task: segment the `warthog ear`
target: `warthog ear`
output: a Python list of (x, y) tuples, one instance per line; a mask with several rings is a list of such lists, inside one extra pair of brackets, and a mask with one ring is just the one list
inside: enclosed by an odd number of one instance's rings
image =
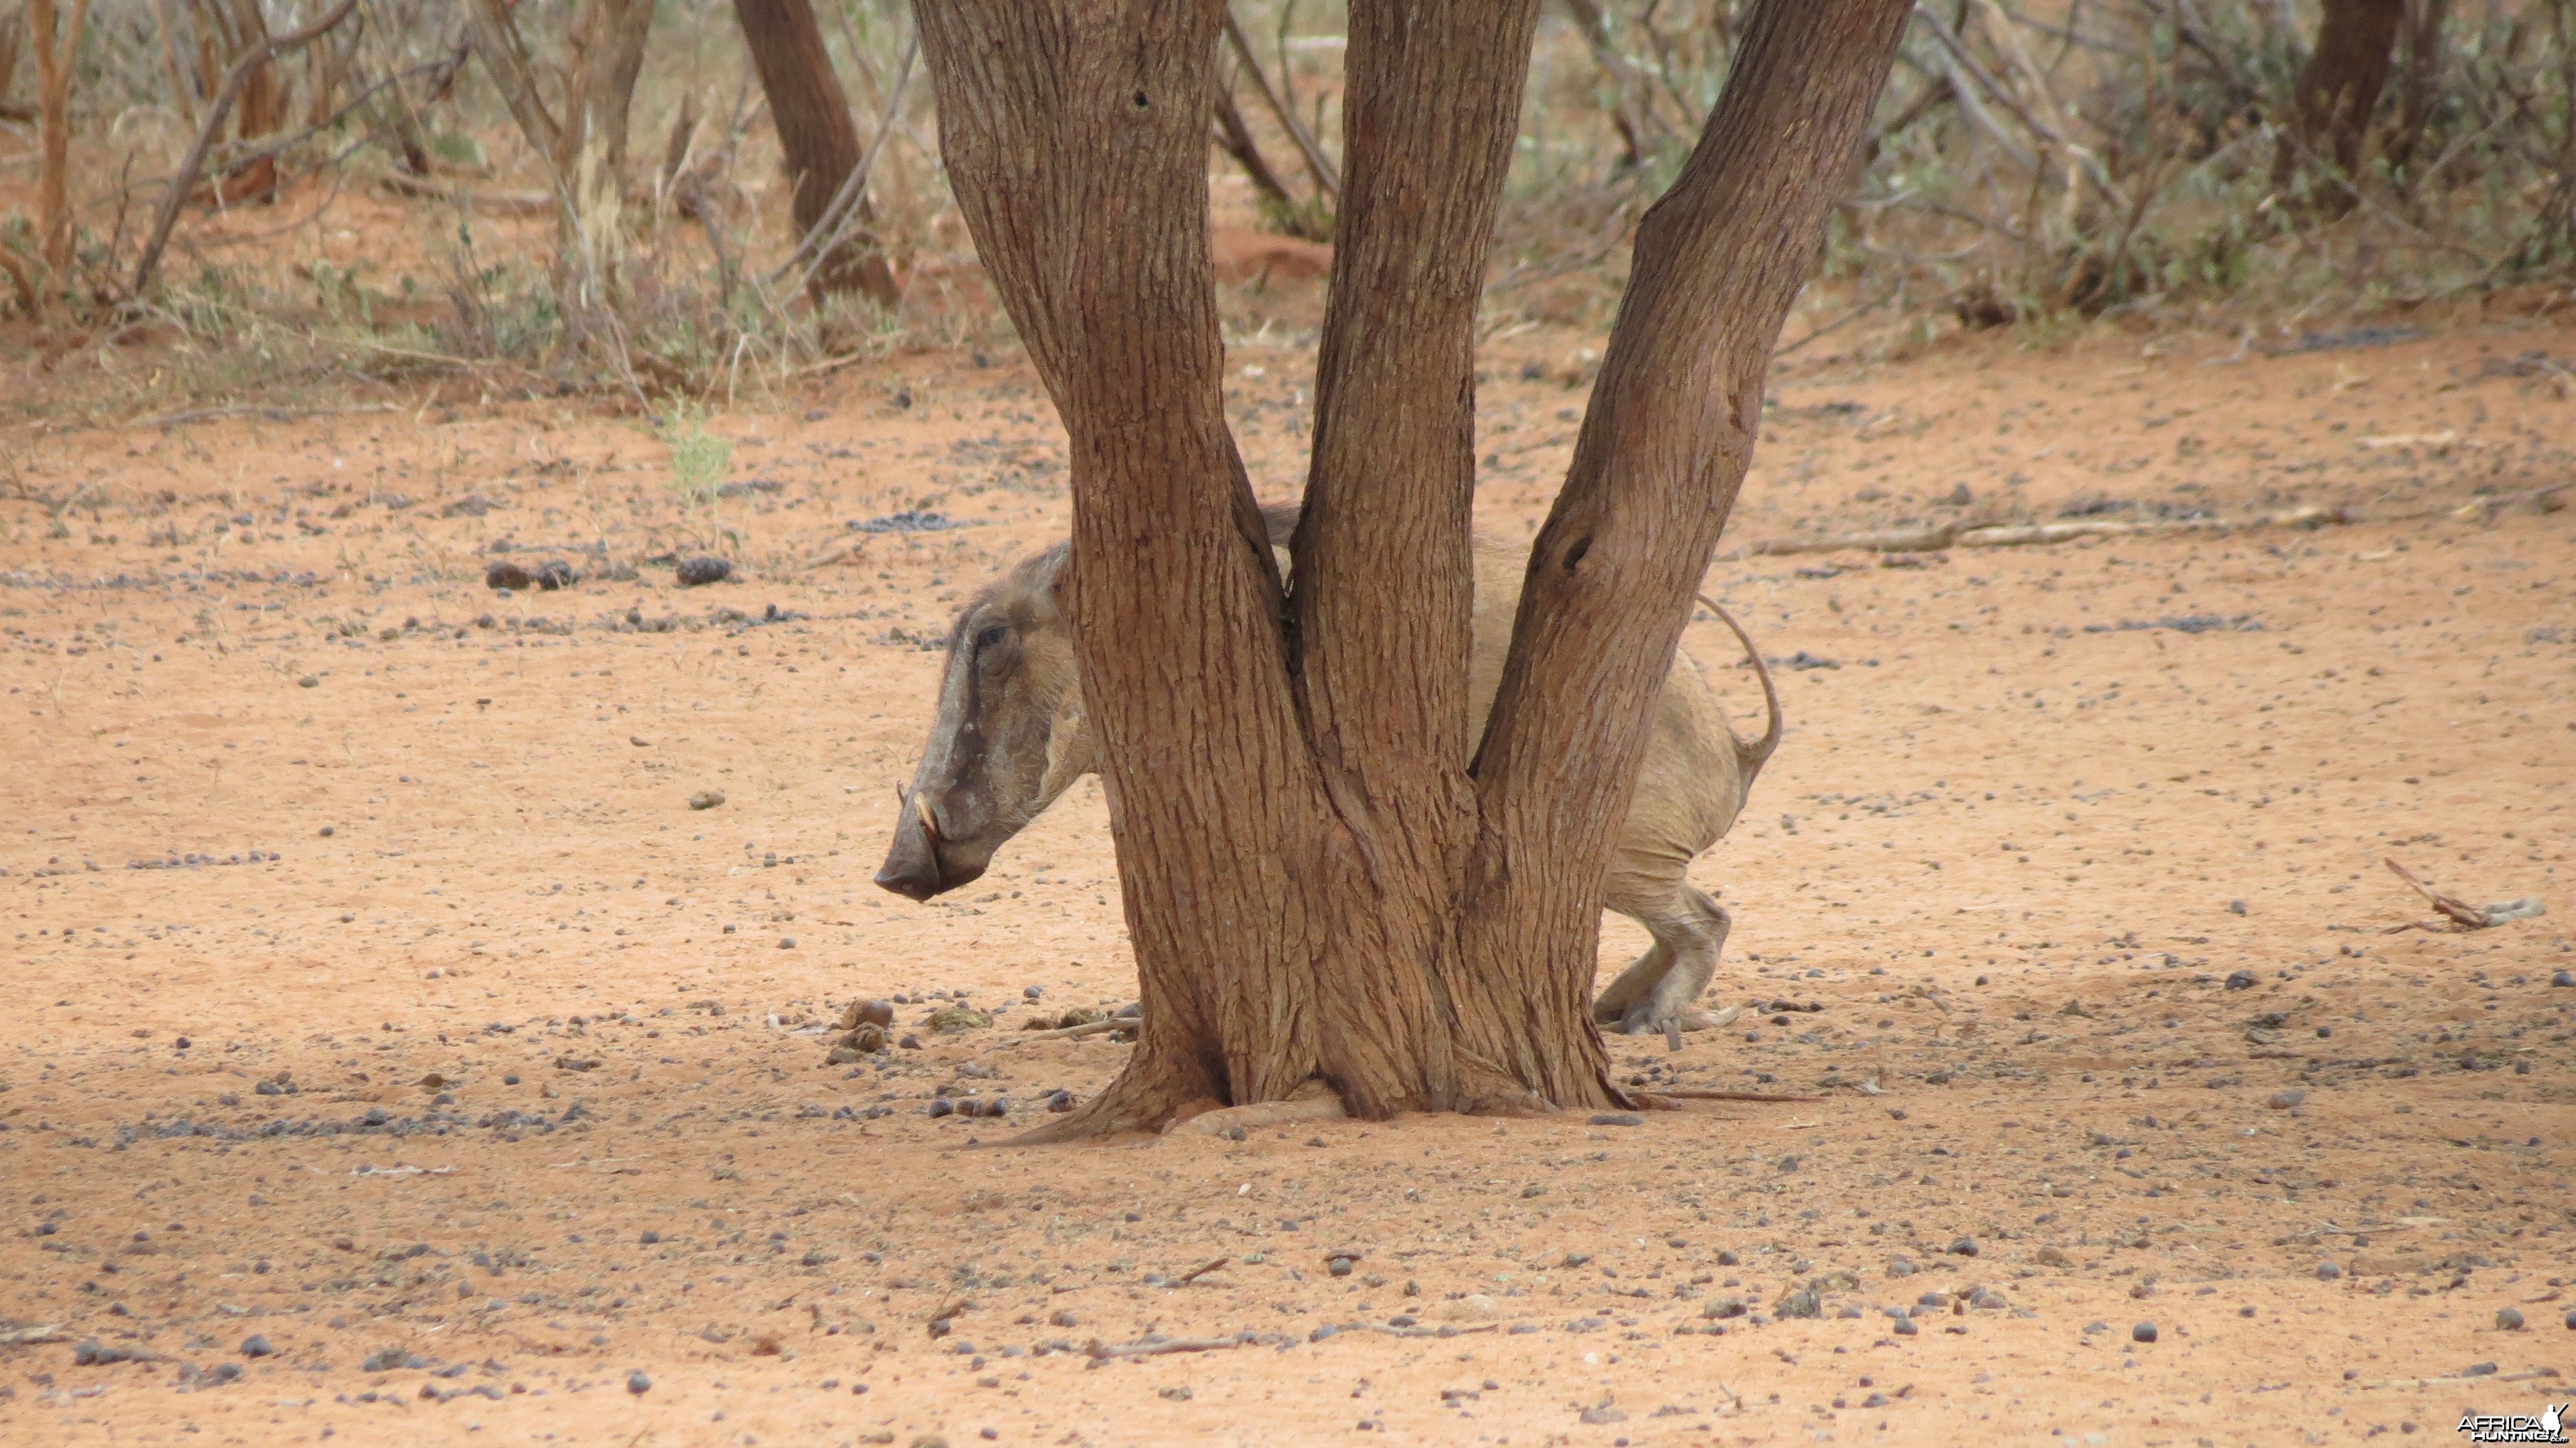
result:
[(1046, 751), (1046, 766), (1039, 788), (1038, 809), (1043, 809), (1061, 795), (1076, 779), (1097, 769), (1097, 753), (1079, 687), (1069, 689), (1052, 716)]

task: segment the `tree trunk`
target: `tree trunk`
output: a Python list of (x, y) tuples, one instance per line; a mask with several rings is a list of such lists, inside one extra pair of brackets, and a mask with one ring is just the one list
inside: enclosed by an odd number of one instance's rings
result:
[(1475, 316), (1520, 101), (1537, 0), (1357, 0), (1352, 6), (1338, 243), (1319, 362), (1315, 449), (1286, 598), (1225, 417), (1206, 226), (1215, 0), (925, 0), (920, 16), (952, 182), (981, 255), (1067, 425), (1075, 520), (1068, 592), (1085, 700), (1104, 742), (1104, 777), (1145, 1014), (1135, 1056), (1107, 1092), (1026, 1140), (1156, 1125), (1204, 1107), (1280, 1101), (1321, 1082), (1361, 1117), (1419, 1109), (1516, 1111), (1623, 1104), (1589, 1011), (1606, 868), (1644, 750), (1649, 714), (1752, 448), (1765, 364), (1896, 47), (1906, 0), (1764, 0), (1742, 40), (1731, 79), (1678, 183), (1642, 223), (1632, 281), (1564, 492), (1533, 554), (1501, 696), (1484, 722), (1467, 711)]
[(2293, 166), (2294, 149), (2313, 159), (2330, 162), (2334, 173), (2324, 179), (2324, 201), (2333, 212), (2348, 210), (2358, 198), (2353, 186), (2359, 175), (2372, 117), (2391, 66), (2394, 46), (2406, 13), (2406, 0), (2326, 0), (2317, 43), (2293, 84), (2295, 143), (2285, 143), (2276, 171), (2285, 181)]
[[(845, 94), (836, 74), (809, 0), (735, 0), (735, 11), (767, 98), (793, 189), (791, 212), (799, 237), (811, 235), (863, 156)], [(888, 310), (899, 304), (899, 291), (872, 226), (872, 208), (863, 190), (853, 203), (856, 223), (812, 271), (812, 287), (818, 304), (824, 294), (858, 291)]]
[(510, 0), (467, 0), (468, 36), (524, 136), (548, 163), (557, 200), (558, 230), (555, 284), (568, 320), (579, 330), (596, 310), (613, 302), (619, 290), (619, 261), (624, 238), (623, 203), (631, 103), (652, 15), (652, 0), (578, 0), (566, 41), (563, 87), (558, 106), (548, 106), (535, 64), (514, 26)]
[(68, 100), (90, 0), (73, 0), (67, 24), (58, 26), (55, 0), (29, 0), (26, 17), (37, 64), (40, 144), (37, 207), (38, 256), (50, 274), (51, 289), (59, 290), (73, 255), (73, 232), (68, 200)]
[[(2453, 0), (2408, 0), (2397, 122), (2388, 139), (2386, 153), (2393, 169), (2406, 172), (2440, 102), (2442, 72), (2447, 58), (2445, 31)], [(2404, 180), (2411, 191), (2415, 178), (2409, 174)]]

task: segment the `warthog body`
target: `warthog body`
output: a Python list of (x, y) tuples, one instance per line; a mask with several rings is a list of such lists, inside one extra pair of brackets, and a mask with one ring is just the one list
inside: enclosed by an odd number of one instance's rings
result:
[[(1071, 626), (1058, 594), (1068, 548), (1060, 545), (1020, 562), (965, 607), (951, 632), (935, 721), (877, 884), (924, 901), (980, 877), (995, 851), (1100, 762), (1077, 682)], [(1608, 878), (1607, 907), (1642, 924), (1655, 944), (1602, 992), (1594, 1007), (1598, 1021), (1633, 1033), (1723, 1023), (1691, 1009), (1710, 981), (1731, 922), (1728, 912), (1687, 880), (1688, 866), (1732, 827), (1757, 772), (1781, 739), (1781, 715), (1772, 677), (1740, 625), (1710, 604), (1746, 649), (1764, 690), (1769, 720), (1764, 735), (1750, 743), (1737, 734), (1697, 662), (1679, 651), (1657, 704), (1648, 749)], [(1489, 712), (1504, 666), (1526, 559), (1508, 544), (1476, 539), (1470, 680), (1472, 718)], [(1283, 550), (1297, 518), (1292, 508), (1266, 510), (1274, 545)]]

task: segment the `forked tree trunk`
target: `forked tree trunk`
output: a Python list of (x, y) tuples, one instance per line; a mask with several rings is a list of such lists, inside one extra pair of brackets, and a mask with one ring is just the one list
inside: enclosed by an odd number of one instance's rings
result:
[(1892, 59), (1907, 0), (1764, 0), (1743, 37), (1730, 81), (1678, 183), (1642, 222), (1632, 279), (1563, 495), (1534, 549), (1501, 694), (1488, 721), (1467, 716), (1474, 320), (1525, 73), (1536, 0), (1357, 0), (1351, 7), (1341, 221), (1321, 353), (1313, 466), (1286, 598), (1221, 407), (1222, 366), (1206, 230), (1214, 0), (925, 0), (920, 12), (951, 178), (978, 248), (1069, 430), (1074, 507), (1070, 595), (1084, 696), (1104, 743), (1104, 777), (1145, 1012), (1136, 1054), (1107, 1092), (1028, 1140), (1151, 1126), (1201, 1107), (1282, 1100), (1320, 1080), (1362, 1117), (1408, 1110), (1539, 1110), (1623, 1103), (1588, 1012), (1606, 867), (1646, 743), (1649, 714), (1750, 454), (1767, 358)]
[[(811, 236), (863, 156), (845, 93), (837, 77), (809, 0), (735, 0), (735, 11), (767, 98), (793, 188), (791, 214), (799, 237)], [(851, 203), (855, 222), (812, 270), (812, 286), (818, 301), (823, 294), (857, 291), (890, 310), (901, 298), (872, 226), (873, 212), (864, 191)]]
[[(2333, 174), (2324, 179), (2323, 198), (2334, 211), (2348, 210), (2357, 198), (2353, 186), (2359, 175), (2372, 118), (2390, 70), (2395, 43), (2406, 15), (2406, 0), (2325, 0), (2317, 43), (2295, 80), (2293, 94), (2295, 148), (2313, 159), (2330, 163)], [(2285, 180), (2294, 163), (2294, 147), (2286, 142), (2276, 170)]]
[(546, 160), (557, 202), (558, 228), (555, 287), (575, 328), (617, 296), (624, 224), (622, 215), (631, 103), (652, 15), (652, 0), (577, 0), (566, 40), (560, 93), (550, 105), (536, 65), (514, 25), (511, 0), (467, 0), (468, 38), (526, 139)]

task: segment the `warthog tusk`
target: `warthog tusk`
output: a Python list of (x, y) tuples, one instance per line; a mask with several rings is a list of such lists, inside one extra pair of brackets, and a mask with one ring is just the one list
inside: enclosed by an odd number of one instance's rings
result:
[(913, 808), (925, 832), (935, 841), (940, 837), (940, 832), (930, 808), (925, 800), (916, 792), (912, 799)]

